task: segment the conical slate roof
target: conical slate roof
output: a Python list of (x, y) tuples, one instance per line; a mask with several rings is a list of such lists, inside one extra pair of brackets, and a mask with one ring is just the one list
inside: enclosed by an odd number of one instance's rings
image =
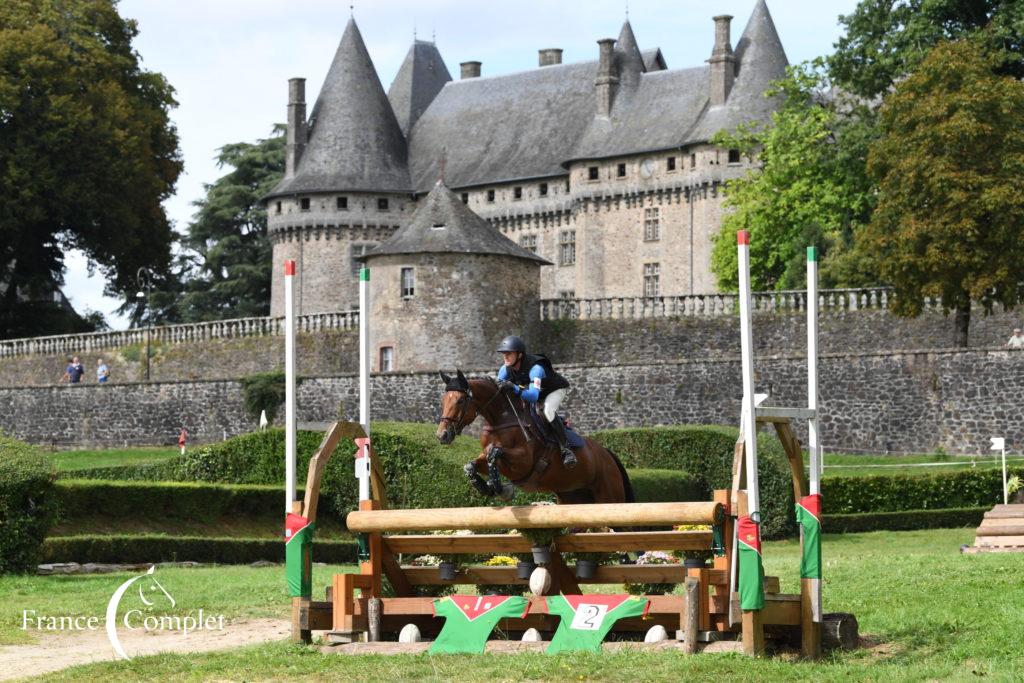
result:
[(645, 62), (628, 19), (623, 25), (615, 45), (615, 57), (618, 64), (620, 84), (627, 87), (634, 87), (639, 83), (641, 74), (645, 72)]
[(413, 215), (409, 224), (401, 228), (390, 238), (365, 256), (367, 260), (383, 255), (430, 253), (448, 253), (502, 255), (536, 262), (540, 265), (552, 265), (546, 260), (513, 242), (475, 213), (439, 180)]
[(355, 20), (350, 18), (309, 120), (309, 141), (293, 177), (282, 181), (269, 196), (299, 192), (342, 191), (411, 192), (407, 161), (407, 147), (405, 138), (380, 82)]
[(435, 44), (431, 42), (415, 40), (388, 92), (388, 98), (403, 133), (408, 137), (409, 132), (440, 90), (452, 79), (442, 57)]

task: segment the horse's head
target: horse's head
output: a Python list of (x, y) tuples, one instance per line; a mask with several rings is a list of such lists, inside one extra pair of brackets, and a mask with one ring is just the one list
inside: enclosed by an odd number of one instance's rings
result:
[(461, 434), (462, 430), (476, 419), (477, 411), (469, 382), (460, 369), (454, 378), (441, 372), (440, 376), (445, 385), (445, 392), (442, 398), (441, 411), (441, 416), (436, 435), (440, 443), (446, 445), (451, 444), (454, 440), (455, 436)]

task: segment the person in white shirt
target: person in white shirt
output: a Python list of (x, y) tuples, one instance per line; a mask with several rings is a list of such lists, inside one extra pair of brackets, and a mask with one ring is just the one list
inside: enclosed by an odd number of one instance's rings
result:
[(1010, 337), (1006, 345), (1009, 348), (1019, 349), (1024, 348), (1024, 335), (1022, 332), (1021, 328), (1014, 328), (1013, 332), (1013, 336)]

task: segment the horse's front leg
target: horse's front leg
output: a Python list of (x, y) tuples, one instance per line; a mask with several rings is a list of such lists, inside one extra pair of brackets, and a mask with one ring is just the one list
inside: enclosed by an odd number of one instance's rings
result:
[(494, 495), (487, 482), (480, 475), (486, 472), (488, 468), (487, 453), (482, 453), (478, 457), (464, 466), (464, 471), (473, 487), (481, 494), (485, 496), (490, 497)]

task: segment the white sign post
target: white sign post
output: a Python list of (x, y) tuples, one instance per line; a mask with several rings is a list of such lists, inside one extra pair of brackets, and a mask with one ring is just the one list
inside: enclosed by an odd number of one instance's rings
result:
[(1002, 475), (1004, 500), (1004, 504), (1008, 504), (1007, 472), (1006, 465), (1006, 460), (1005, 437), (991, 437), (990, 440), (991, 443), (990, 450), (997, 451), (1001, 451), (1002, 467)]
[(285, 284), (284, 298), (285, 310), (284, 322), (285, 350), (285, 476), (286, 514), (291, 513), (296, 494), (296, 448), (295, 343), (296, 324), (295, 319), (293, 282), (297, 263), (293, 260), (286, 260), (284, 264)]

